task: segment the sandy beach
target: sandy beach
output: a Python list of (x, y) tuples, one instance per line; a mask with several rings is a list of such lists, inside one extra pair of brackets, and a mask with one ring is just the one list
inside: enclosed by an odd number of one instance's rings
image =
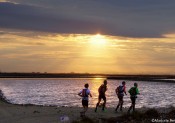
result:
[[(78, 112), (82, 111), (82, 108), (78, 107), (63, 107), (45, 106), (26, 105), (20, 105), (8, 104), (2, 101), (0, 101), (0, 123), (56, 123), (60, 122), (60, 117), (64, 116), (68, 116), (71, 122), (77, 120), (81, 119), (80, 117), (80, 113)], [(90, 108), (87, 113), (86, 116), (90, 118), (98, 120), (98, 119), (105, 118), (109, 118), (118, 116), (122, 113), (115, 113), (113, 108), (109, 108), (104, 112), (103, 113), (99, 107), (99, 109), (97, 113), (94, 112), (94, 108)]]
[[(61, 123), (60, 117), (64, 116), (68, 117), (70, 122), (80, 123), (82, 119), (80, 116), (80, 111), (81, 113), (82, 109), (81, 107), (66, 107), (46, 106), (26, 105), (21, 105), (9, 104), (1, 100), (0, 103), (0, 123)], [(117, 112), (119, 113), (114, 112), (114, 108), (107, 108), (105, 112), (101, 111), (100, 107), (97, 113), (94, 112), (94, 108), (89, 108), (89, 109), (86, 114), (86, 117), (98, 123), (108, 123), (109, 121), (109, 119), (117, 119), (117, 117), (124, 116), (122, 120), (124, 119), (125, 121), (125, 116), (128, 118), (126, 115), (127, 108), (124, 109), (123, 112)], [(139, 109), (135, 109), (140, 112), (142, 112), (135, 115), (134, 118), (139, 118), (148, 117), (146, 116), (154, 118), (159, 117), (155, 110), (152, 111), (152, 110), (144, 114), (140, 114), (143, 112), (147, 111), (149, 109), (145, 108), (141, 108)], [(157, 110), (162, 114), (164, 115), (166, 120), (168, 118), (166, 113), (167, 113), (173, 109), (169, 108), (161, 108)], [(175, 110), (172, 110), (174, 111), (167, 115), (171, 115), (171, 118), (173, 118), (175, 114)], [(151, 122), (149, 118), (149, 120), (148, 122)], [(144, 123), (148, 123), (146, 122), (144, 122)]]
[[(93, 107), (89, 108), (86, 114), (86, 117), (84, 118), (80, 117), (80, 112), (84, 109), (81, 107), (67, 107), (61, 106), (63, 107), (51, 106), (43, 106), (28, 104), (23, 105), (21, 104), (12, 104), (6, 99), (1, 90), (0, 95), (0, 123), (63, 123), (61, 119), (64, 118), (62, 117), (67, 118), (69, 122), (65, 122), (67, 123), (115, 123), (119, 121), (119, 122), (124, 123), (122, 122), (131, 123), (136, 123), (140, 121), (143, 121), (141, 122), (145, 123), (149, 122), (155, 118), (163, 118), (168, 120), (172, 119), (175, 123), (175, 109), (174, 107), (164, 108), (153, 109), (143, 108), (136, 108), (136, 112), (135, 113), (127, 114), (127, 112), (128, 108), (123, 108), (123, 112), (114, 112), (115, 108), (110, 107), (106, 107), (105, 112), (104, 110), (103, 112), (101, 107), (99, 107), (97, 112), (95, 112)], [(145, 118), (147, 121), (144, 122)], [(83, 120), (85, 119), (85, 122)]]

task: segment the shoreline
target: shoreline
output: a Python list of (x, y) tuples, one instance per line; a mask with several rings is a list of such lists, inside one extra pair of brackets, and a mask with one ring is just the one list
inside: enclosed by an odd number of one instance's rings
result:
[[(81, 112), (83, 108), (81, 107), (65, 107), (49, 106), (45, 106), (29, 104), (12, 104), (5, 99), (3, 95), (4, 94), (1, 94), (0, 103), (0, 123), (51, 123), (61, 123), (60, 117), (65, 117), (69, 118), (70, 123), (80, 123), (84, 120), (88, 123), (103, 123), (111, 121), (110, 122), (110, 123), (118, 121), (124, 122), (126, 120), (131, 120), (129, 119), (136, 120), (142, 120), (141, 118), (145, 119), (146, 117), (149, 121), (152, 120), (145, 115), (149, 115), (152, 118), (157, 118), (157, 114), (155, 110), (157, 110), (159, 113), (164, 115), (171, 111), (175, 107), (159, 108), (155, 109), (147, 108), (141, 107), (143, 108), (136, 108), (136, 116), (132, 114), (127, 116), (127, 112), (128, 108), (124, 108), (122, 112), (115, 113), (115, 108), (109, 107), (104, 111), (103, 112), (99, 106), (97, 113), (94, 111), (95, 109), (94, 107), (89, 108), (86, 114), (86, 118), (82, 119), (80, 116), (80, 112)], [(173, 115), (174, 117), (175, 115), (175, 110), (174, 110)], [(146, 123), (148, 122), (144, 122), (142, 123)], [(135, 120), (134, 123), (136, 123)]]
[[(64, 116), (68, 117), (71, 122), (79, 120), (81, 120), (80, 113), (81, 112), (83, 108), (81, 107), (63, 107), (51, 106), (47, 106), (28, 104), (13, 104), (8, 101), (3, 94), (1, 90), (0, 93), (0, 123), (32, 123), (30, 122), (39, 123), (58, 123), (60, 122), (60, 118)], [(105, 111), (107, 112), (102, 112), (99, 107), (99, 110), (96, 114), (94, 110), (96, 108), (89, 108), (86, 114), (86, 116), (92, 119), (99, 120), (99, 119), (115, 117), (120, 115), (122, 114), (115, 114), (114, 112), (114, 108), (109, 108)]]
[(152, 108), (148, 108), (144, 107), (140, 108), (136, 108), (136, 115), (132, 113), (132, 114), (128, 115), (127, 112), (128, 108), (123, 108), (123, 112), (120, 112), (116, 113), (114, 107), (107, 107), (105, 111), (102, 111), (99, 107), (97, 113), (94, 111), (96, 107), (90, 107), (87, 112), (85, 117), (86, 119), (82, 119), (80, 116), (80, 112), (84, 109), (81, 107), (67, 107), (61, 106), (63, 107), (51, 106), (38, 105), (30, 104), (13, 104), (9, 101), (6, 98), (1, 90), (0, 91), (0, 123), (52, 123), (60, 123), (60, 118), (64, 117), (68, 118), (70, 122), (68, 123), (81, 123), (85, 121), (85, 123), (108, 123), (106, 122), (114, 123), (118, 122), (123, 123), (123, 122), (128, 123), (131, 121), (129, 120), (134, 121), (130, 123), (137, 123), (138, 122), (146, 119), (146, 121), (144, 122), (145, 121), (141, 122), (143, 123), (147, 123), (147, 120), (150, 123), (152, 119), (161, 118), (163, 117), (165, 119), (171, 118), (171, 119), (175, 120), (175, 108), (170, 106), (170, 107), (161, 108), (161, 107), (156, 108), (156, 109)]
[[(162, 79), (163, 80), (159, 79), (151, 79), (147, 78), (149, 79), (143, 78), (145, 79), (137, 78), (122, 78), (124, 77), (120, 78), (116, 77), (111, 77), (107, 78), (101, 77), (100, 79), (115, 80), (119, 80), (124, 81), (122, 80), (127, 81), (135, 81), (150, 82), (156, 82), (171, 83), (175, 83), (175, 82), (174, 78), (173, 80), (169, 79), (171, 80), (166, 79), (168, 80), (164, 79), (166, 80)], [(12, 80), (17, 79), (36, 79), (34, 80), (39, 79), (94, 79), (90, 77), (84, 78), (85, 77), (80, 78), (76, 77), (78, 78), (68, 78), (70, 77), (66, 78), (68, 77), (62, 78), (63, 77), (59, 78), (61, 77), (54, 78), (50, 78), (52, 77), (48, 78), (45, 77), (43, 78), (44, 77), (40, 78), (35, 77), (37, 78), (30, 77), (32, 78), (28, 77), (30, 78), (26, 77), (17, 77), (13, 78), (9, 77), (6, 78), (0, 77), (1, 80), (6, 79), (14, 79)]]
[[(82, 111), (82, 107), (66, 107), (46, 106), (28, 105), (8, 104), (6, 103), (1, 100), (0, 101), (0, 122), (3, 123), (50, 123), (61, 123), (60, 118), (63, 117), (68, 117), (70, 122), (77, 123), (81, 123), (82, 119), (83, 120), (80, 116), (80, 112)], [(122, 121), (127, 119), (128, 121), (128, 116), (126, 116), (126, 111), (127, 113), (128, 108), (124, 108), (123, 111), (124, 112), (120, 112), (116, 113), (115, 110), (114, 112), (115, 108), (107, 108), (104, 113), (99, 107), (97, 113), (93, 112), (95, 108), (89, 108), (86, 114), (86, 119), (85, 120), (92, 120), (96, 123), (101, 123), (112, 120), (117, 120)], [(155, 110), (158, 110), (160, 114), (165, 114), (171, 111), (172, 108), (159, 108)], [(141, 112), (142, 113), (144, 113), (148, 111), (150, 109), (148, 108), (139, 108), (135, 110), (140, 113), (137, 114), (140, 119)], [(154, 116), (156, 120), (157, 116), (155, 112), (155, 111), (150, 112), (152, 113), (148, 113), (148, 115), (153, 116)], [(132, 117), (132, 113), (129, 117), (133, 118)], [(139, 120), (136, 118), (132, 120)], [(148, 122), (144, 122), (142, 123), (146, 123)], [(173, 117), (175, 115), (174, 113)], [(166, 119), (169, 117), (165, 118)]]
[[(31, 105), (25, 104), (27, 105), (15, 104), (11, 104), (2, 100), (0, 100), (0, 122), (3, 123), (32, 123), (30, 122), (39, 123), (59, 123), (61, 117), (65, 116), (68, 117), (71, 122), (79, 120), (81, 120), (80, 113), (81, 112), (83, 108), (81, 107), (65, 107), (47, 106)], [(95, 113), (94, 108), (89, 108), (86, 114), (87, 117), (93, 119), (97, 120), (101, 119), (114, 117), (122, 115), (120, 114), (122, 113), (115, 114), (114, 109), (115, 108), (109, 108), (104, 112), (103, 113), (99, 107), (99, 109), (97, 113)]]
[(4, 79), (7, 78), (31, 78), (31, 79), (35, 78), (44, 79), (48, 78), (49, 79), (55, 78), (71, 79), (71, 78), (74, 79), (93, 78), (102, 78), (112, 80), (122, 80), (139, 81), (162, 82), (166, 82), (175, 83), (175, 75), (144, 75), (139, 75), (116, 74), (97, 74), (79, 73), (0, 73), (0, 78)]

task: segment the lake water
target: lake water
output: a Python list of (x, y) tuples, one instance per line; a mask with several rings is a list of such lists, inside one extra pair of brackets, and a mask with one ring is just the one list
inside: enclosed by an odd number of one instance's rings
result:
[[(85, 79), (0, 79), (0, 88), (3, 92), (6, 97), (11, 103), (18, 104), (28, 104), (45, 105), (68, 106), (76, 106), (81, 107), (81, 98), (77, 95), (80, 90), (83, 89), (85, 83), (89, 83), (89, 89), (90, 89), (93, 96), (89, 101), (91, 101), (89, 103), (90, 107), (95, 107), (96, 104), (98, 99), (98, 87), (102, 84), (104, 79), (102, 78), (90, 79), (83, 78)], [(175, 106), (175, 83), (152, 82), (144, 82), (138, 81), (138, 86), (140, 93), (138, 96), (136, 103), (136, 107), (160, 107)], [(107, 98), (107, 107), (116, 107), (117, 103), (118, 103), (118, 99), (115, 93), (115, 88), (123, 81), (121, 80), (108, 80), (108, 91), (106, 92)], [(131, 102), (128, 93), (128, 95), (124, 97), (124, 107), (129, 107)], [(126, 81), (127, 92), (130, 87), (132, 87), (135, 81)]]

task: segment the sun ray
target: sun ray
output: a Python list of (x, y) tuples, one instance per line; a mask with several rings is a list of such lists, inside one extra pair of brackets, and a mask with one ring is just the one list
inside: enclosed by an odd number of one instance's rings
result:
[(107, 39), (105, 38), (106, 37), (100, 34), (97, 34), (93, 36), (90, 38), (90, 43), (94, 45), (101, 46), (105, 45), (107, 41)]

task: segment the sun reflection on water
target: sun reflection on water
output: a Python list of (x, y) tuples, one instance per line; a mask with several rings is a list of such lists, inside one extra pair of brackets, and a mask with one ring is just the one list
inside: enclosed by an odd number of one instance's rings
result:
[(103, 81), (107, 78), (95, 77), (97, 78), (93, 78), (92, 81), (92, 82), (90, 86), (90, 90), (93, 90), (91, 92), (93, 97), (91, 98), (93, 98), (90, 103), (95, 106), (98, 100), (98, 89), (101, 85), (102, 83), (103, 85)]

